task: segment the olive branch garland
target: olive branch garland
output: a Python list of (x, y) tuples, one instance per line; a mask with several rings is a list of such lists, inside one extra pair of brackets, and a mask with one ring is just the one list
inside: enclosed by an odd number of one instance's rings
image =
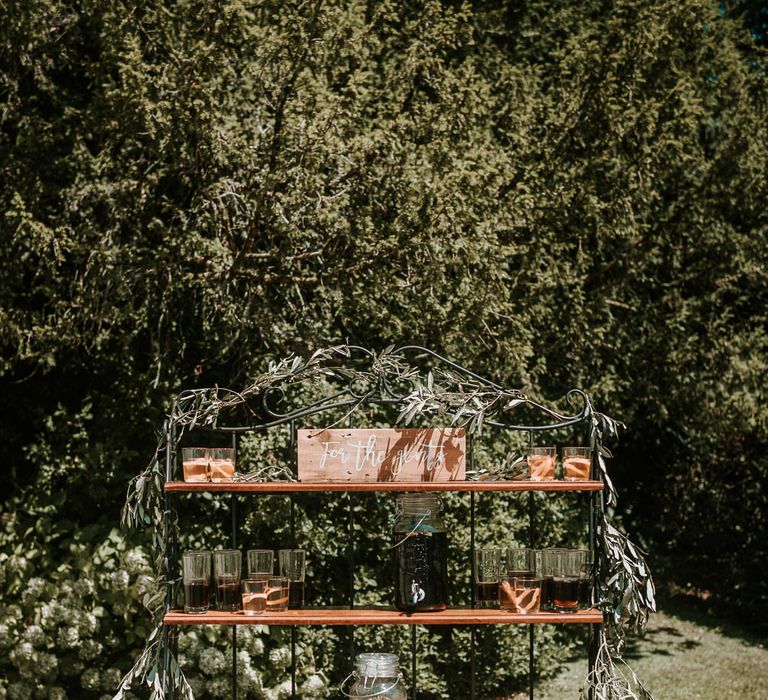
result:
[(617, 439), (619, 429), (626, 426), (594, 410), (591, 400), (587, 398), (590, 423), (590, 443), (596, 454), (597, 462), (605, 487), (599, 505), (597, 568), (598, 607), (604, 615), (604, 633), (599, 641), (594, 665), (585, 678), (580, 696), (581, 700), (655, 700), (622, 656), (627, 633), (642, 634), (646, 626), (650, 613), (656, 611), (654, 583), (642, 549), (635, 544), (611, 522), (609, 511), (617, 506), (617, 495), (609, 476), (605, 460), (612, 456), (605, 444), (606, 439)]
[[(269, 398), (283, 399), (288, 388), (304, 384), (321, 387), (327, 395), (313, 406), (318, 410), (335, 407), (348, 409), (335, 425), (362, 405), (382, 399), (402, 407), (396, 423), (408, 426), (419, 417), (449, 418), (452, 426), (465, 427), (470, 434), (480, 434), (488, 417), (526, 405), (558, 415), (527, 398), (519, 389), (505, 389), (422, 348), (387, 348), (379, 353), (355, 346), (339, 345), (315, 351), (307, 360), (294, 355), (272, 364), (241, 392), (219, 387), (183, 391), (176, 397), (153, 456), (146, 468), (130, 481), (121, 519), (123, 528), (135, 531), (149, 528), (156, 575), (156, 592), (146, 594), (142, 602), (152, 615), (155, 625), (148, 637), (144, 651), (121, 681), (113, 700), (122, 700), (135, 682), (149, 686), (152, 700), (163, 700), (174, 691), (184, 700), (194, 700), (192, 691), (167, 640), (168, 633), (163, 624), (166, 597), (180, 582), (169, 578), (169, 562), (162, 528), (166, 529), (169, 541), (176, 542), (179, 535), (175, 512), (163, 509), (164, 466), (161, 459), (169, 447), (176, 450), (184, 433), (197, 427), (215, 429), (221, 416), (242, 408), (248, 419), (276, 424), (310, 414), (306, 409), (280, 414), (268, 407)], [(583, 694), (593, 690), (597, 698), (609, 697), (654, 700), (629, 668), (630, 674), (639, 694), (635, 694), (614, 661), (624, 664), (621, 653), (627, 631), (643, 632), (650, 611), (655, 611), (655, 590), (643, 552), (612, 524), (602, 501), (597, 532), (599, 547), (597, 560), (599, 587), (598, 606), (604, 614), (605, 634), (598, 649), (597, 663), (585, 680)], [(612, 455), (604, 445), (604, 438), (617, 438), (621, 423), (595, 410), (588, 396), (581, 394), (586, 403), (584, 414), (590, 423), (590, 439), (604, 484), (608, 509), (616, 506), (616, 494), (604, 460)], [(250, 481), (287, 480), (293, 478), (288, 469), (271, 466), (237, 477)], [(447, 366), (437, 364), (424, 376), (407, 360), (406, 351), (417, 350), (442, 360)], [(356, 352), (369, 361), (369, 370), (349, 366)], [(508, 469), (494, 470), (492, 478), (510, 478), (516, 462)], [(334, 382), (341, 382), (345, 388), (335, 393), (327, 393)], [(171, 672), (165, 677), (163, 660)]]

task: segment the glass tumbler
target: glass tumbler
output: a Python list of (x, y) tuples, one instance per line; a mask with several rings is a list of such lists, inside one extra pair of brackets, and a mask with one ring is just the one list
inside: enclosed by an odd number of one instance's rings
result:
[(234, 480), (235, 464), (235, 448), (211, 448), (209, 451), (209, 463), (210, 477), (211, 481), (217, 483), (226, 482), (230, 482)]
[(185, 602), (184, 609), (185, 613), (200, 614), (207, 612), (210, 606), (210, 589), (211, 555), (210, 551), (203, 550), (184, 552), (182, 556), (183, 568), (183, 581)]
[(475, 553), (474, 572), (474, 595), (475, 606), (481, 608), (490, 608), (498, 606), (498, 591), (501, 572), (502, 549), (477, 549)]
[(262, 579), (244, 579), (242, 582), (242, 603), (243, 613), (247, 616), (263, 615), (266, 610), (268, 580)]
[(518, 614), (532, 614), (540, 612), (541, 588), (541, 579), (530, 577), (511, 577), (511, 584), (514, 591), (514, 599), (515, 609)]
[(537, 567), (537, 575), (542, 579), (541, 600), (541, 610), (550, 612), (554, 611), (554, 605), (552, 595), (552, 590), (553, 578), (556, 573), (560, 575), (560, 562), (558, 558), (560, 552), (568, 551), (560, 548), (550, 548), (540, 550), (538, 554)]
[(286, 577), (272, 577), (268, 579), (266, 606), (267, 612), (283, 612), (288, 609), (289, 591), (290, 580)]
[(288, 605), (289, 609), (301, 609), (304, 604), (305, 570), (306, 571), (305, 550), (299, 549), (284, 549), (278, 551), (279, 569), (280, 575), (289, 579), (289, 600)]
[(182, 460), (183, 478), (185, 482), (206, 482), (209, 480), (208, 469), (208, 452), (207, 448), (190, 447), (192, 448), (182, 448)]
[(217, 608), (222, 611), (236, 611), (240, 609), (240, 585), (242, 565), (242, 556), (240, 550), (226, 549), (224, 550), (217, 550), (213, 553)]
[(578, 612), (580, 593), (580, 582), (582, 569), (586, 560), (585, 550), (560, 550), (555, 553), (555, 566), (550, 585), (550, 592), (551, 604), (556, 612)]
[(543, 481), (554, 480), (555, 476), (556, 447), (531, 447), (528, 457), (528, 462), (530, 474), (530, 480), (535, 481)]
[(563, 447), (563, 478), (567, 481), (588, 480), (590, 476), (591, 460), (591, 447)]
[(584, 563), (581, 568), (580, 575), (579, 610), (588, 610), (593, 607), (592, 598), (592, 590), (593, 576), (595, 572), (593, 552), (586, 550), (579, 550), (584, 552)]

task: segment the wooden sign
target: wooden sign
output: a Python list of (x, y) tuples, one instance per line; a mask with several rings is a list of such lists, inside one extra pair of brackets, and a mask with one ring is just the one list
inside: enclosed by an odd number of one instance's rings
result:
[(464, 428), (422, 429), (355, 429), (298, 430), (298, 481), (315, 482), (440, 482), (465, 480), (466, 438)]

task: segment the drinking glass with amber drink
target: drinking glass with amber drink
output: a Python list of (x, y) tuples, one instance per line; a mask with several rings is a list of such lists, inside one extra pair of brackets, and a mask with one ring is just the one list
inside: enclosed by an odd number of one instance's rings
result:
[(304, 592), (306, 565), (305, 551), (300, 549), (287, 549), (278, 551), (279, 567), (279, 574), (289, 579), (289, 600), (288, 607), (291, 609), (301, 609), (304, 604)]
[(184, 552), (182, 556), (183, 570), (183, 582), (185, 602), (184, 609), (185, 613), (200, 614), (207, 612), (210, 606), (210, 587), (211, 555), (210, 551), (204, 550)]
[(209, 480), (208, 473), (208, 452), (207, 448), (190, 447), (192, 448), (182, 448), (182, 457), (183, 477), (185, 482), (206, 482)]
[(475, 579), (474, 583), (475, 589), (475, 606), (481, 608), (498, 607), (498, 595), (499, 581), (501, 577), (501, 571), (502, 549), (477, 549), (475, 553), (474, 572)]
[(555, 565), (550, 585), (549, 595), (555, 612), (577, 612), (579, 608), (581, 585), (582, 571), (586, 561), (586, 550), (559, 550), (554, 554), (555, 560)]
[(240, 550), (227, 549), (214, 551), (214, 570), (217, 605), (218, 610), (232, 612), (240, 609), (240, 586), (242, 563), (242, 556)]
[(591, 448), (587, 447), (563, 447), (563, 478), (567, 481), (573, 481), (588, 480), (590, 476), (591, 460)]
[(268, 579), (244, 579), (242, 582), (242, 603), (243, 613), (247, 616), (263, 615), (266, 610), (268, 585)]
[(215, 483), (230, 482), (234, 480), (235, 464), (235, 448), (211, 448), (209, 451), (209, 468), (211, 481)]
[(514, 591), (514, 599), (515, 609), (518, 614), (533, 614), (538, 613), (540, 609), (541, 591), (541, 579), (530, 577), (512, 577), (511, 584)]
[(528, 457), (528, 463), (531, 481), (539, 481), (554, 480), (555, 476), (556, 447), (531, 447)]
[(286, 577), (271, 577), (268, 581), (266, 605), (267, 612), (283, 612), (288, 609), (290, 580)]

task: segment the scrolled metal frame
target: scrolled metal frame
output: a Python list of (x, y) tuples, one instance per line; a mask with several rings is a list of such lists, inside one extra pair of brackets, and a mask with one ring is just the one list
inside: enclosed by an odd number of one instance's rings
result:
[[(227, 392), (240, 400), (223, 404), (223, 408), (229, 409), (244, 405), (252, 417), (260, 419), (245, 425), (198, 425), (197, 429), (232, 434), (232, 446), (237, 448), (237, 434), (267, 430), (288, 424), (291, 433), (289, 449), (292, 468), (296, 474), (295, 433), (296, 422), (314, 415), (340, 409), (348, 409), (350, 417), (357, 408), (369, 405), (404, 405), (412, 394), (398, 393), (382, 373), (377, 376), (376, 385), (365, 393), (356, 393), (348, 383), (343, 388), (312, 403), (281, 413), (276, 407), (288, 398), (285, 386), (271, 385), (255, 398), (261, 403), (257, 412), (241, 392), (215, 387), (217, 391)], [(509, 390), (427, 348), (414, 345), (405, 345), (388, 351), (386, 356), (403, 358), (412, 353), (442, 363), (470, 383), (476, 382), (478, 388), (504, 396), (539, 411), (554, 421), (546, 424), (518, 424), (489, 419), (484, 420), (484, 425), (496, 429), (528, 433), (532, 445), (534, 432), (557, 430), (587, 422), (593, 411), (590, 397), (581, 389), (572, 389), (566, 395), (566, 402), (575, 409), (577, 400), (582, 408), (572, 415), (563, 414), (530, 399), (518, 390)], [(596, 518), (604, 509), (602, 492), (596, 491), (589, 495), (589, 547), (592, 553), (596, 552)], [(166, 480), (172, 480), (175, 472), (176, 428), (172, 417), (166, 424)], [(535, 658), (534, 626), (529, 624), (529, 700), (534, 700)], [(591, 672), (603, 632), (602, 625), (590, 625), (588, 658)], [(474, 570), (476, 493), (470, 491), (470, 566)], [(529, 491), (529, 546), (536, 547), (536, 511), (534, 493)], [(416, 625), (411, 629), (411, 697), (416, 700)], [(232, 629), (232, 697), (237, 698), (237, 625)], [(296, 697), (296, 627), (291, 627), (291, 666), (292, 698)], [(471, 699), (476, 698), (475, 668), (476, 664), (475, 631), (471, 626)], [(230, 506), (232, 521), (231, 543), (234, 548), (237, 542), (237, 494), (230, 493)], [(169, 647), (176, 642), (176, 632), (166, 630), (164, 634), (164, 673), (169, 673)], [(353, 352), (377, 362), (378, 357), (374, 352), (359, 346), (347, 346), (350, 361), (354, 361)], [(166, 553), (171, 571), (174, 566), (170, 561), (175, 545), (169, 541), (169, 529), (166, 521), (164, 528)], [(211, 389), (196, 389), (179, 393), (174, 408), (181, 402)], [(467, 462), (471, 468), (474, 464), (474, 435), (469, 434)], [(294, 494), (290, 494), (291, 502), (291, 536), (294, 540), (296, 532)], [(593, 446), (591, 479), (601, 479), (595, 455), (597, 446)], [(171, 494), (165, 492), (165, 513), (172, 512)], [(166, 604), (167, 612), (177, 603), (169, 589)], [(350, 576), (354, 569), (354, 557), (349, 555)], [(354, 638), (352, 633), (349, 653), (354, 657)], [(597, 580), (594, 575), (592, 596), (595, 601)], [(353, 516), (350, 498), (348, 516), (351, 523)], [(335, 375), (330, 367), (331, 376), (342, 381), (342, 373)], [(350, 591), (350, 606), (354, 608), (354, 594)], [(418, 379), (423, 380), (423, 373), (417, 373)], [(471, 604), (475, 606), (474, 589)]]

